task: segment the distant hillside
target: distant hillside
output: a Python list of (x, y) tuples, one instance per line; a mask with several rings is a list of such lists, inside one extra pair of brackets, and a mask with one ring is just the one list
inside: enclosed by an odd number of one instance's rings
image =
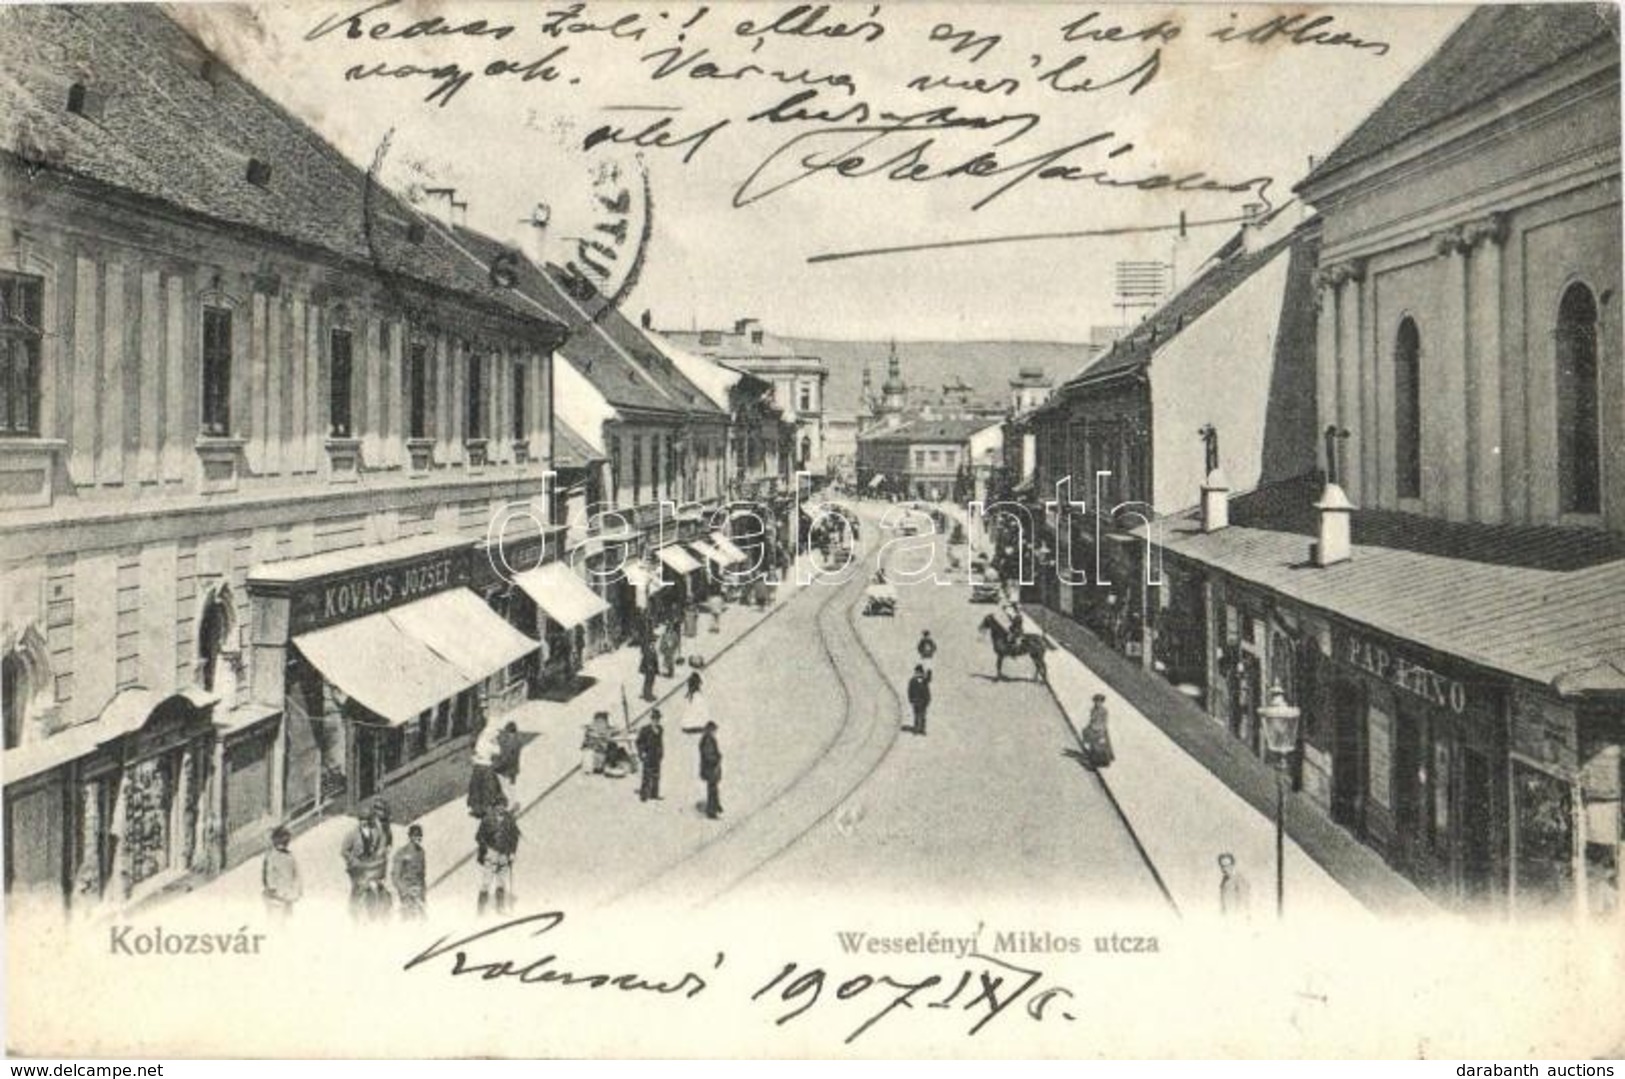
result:
[[(1008, 383), (1022, 366), (1040, 366), (1058, 384), (1080, 370), (1089, 358), (1088, 346), (1080, 343), (1032, 342), (898, 341), (897, 346), (904, 381), (911, 387), (927, 388), (934, 393), (944, 385), (962, 381), (975, 388), (979, 396), (1004, 400), (1009, 392)], [(876, 391), (885, 380), (889, 341), (840, 341), (785, 337), (798, 353), (822, 357), (830, 367), (826, 407), (837, 410), (855, 410), (860, 404), (863, 367), (869, 366)]]

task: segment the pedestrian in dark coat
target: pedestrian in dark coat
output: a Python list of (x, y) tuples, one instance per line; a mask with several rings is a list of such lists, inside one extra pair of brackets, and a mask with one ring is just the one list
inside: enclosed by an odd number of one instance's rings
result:
[(639, 730), (636, 740), (636, 749), (641, 765), (640, 801), (661, 800), (659, 791), (661, 767), (663, 759), (663, 729), (661, 725), (662, 714), (657, 707), (651, 713), (647, 724)]
[(932, 637), (929, 629), (924, 629), (917, 645), (917, 652), (923, 664), (928, 667), (937, 651), (937, 645)]
[(700, 743), (700, 777), (706, 784), (706, 796), (705, 815), (711, 819), (717, 819), (723, 811), (720, 801), (720, 784), (722, 776), (722, 754), (716, 736), (717, 724), (707, 721)]
[(1082, 734), (1083, 749), (1087, 763), (1097, 770), (1109, 767), (1115, 759), (1109, 735), (1108, 718), (1104, 694), (1094, 694), (1093, 705), (1088, 724)]
[(666, 624), (661, 634), (658, 646), (662, 677), (674, 677), (676, 659), (680, 646), (680, 638), (677, 622), (673, 620)]
[(921, 735), (926, 733), (927, 712), (931, 699), (931, 689), (932, 673), (922, 665), (916, 665), (913, 676), (910, 680), (907, 689), (907, 696), (913, 712), (913, 725), (910, 732)]
[(497, 735), (497, 753), (492, 768), (494, 772), (504, 783), (506, 800), (514, 801), (522, 747), (522, 740), (515, 722), (509, 721)]
[(507, 913), (510, 908), (513, 888), (512, 868), (521, 835), (519, 827), (510, 808), (503, 803), (491, 807), (476, 831), (477, 860), (482, 869), (482, 877), (478, 897), (477, 911), (481, 916), (485, 913), (494, 895), (495, 909), (498, 914)]
[(645, 701), (652, 701), (656, 699), (653, 692), (656, 676), (659, 670), (659, 663), (655, 650), (651, 644), (646, 641), (643, 645), (638, 669), (643, 678), (641, 694), (641, 699)]

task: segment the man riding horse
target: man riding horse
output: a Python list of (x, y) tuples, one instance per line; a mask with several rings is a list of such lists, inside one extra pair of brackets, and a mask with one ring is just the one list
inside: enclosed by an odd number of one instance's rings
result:
[(1047, 681), (1047, 667), (1044, 654), (1050, 646), (1041, 635), (1021, 632), (1014, 632), (990, 612), (982, 620), (978, 628), (980, 633), (991, 633), (996, 659), (996, 678), (1003, 681), (1002, 664), (1007, 657), (1025, 656), (1033, 660), (1035, 680)]

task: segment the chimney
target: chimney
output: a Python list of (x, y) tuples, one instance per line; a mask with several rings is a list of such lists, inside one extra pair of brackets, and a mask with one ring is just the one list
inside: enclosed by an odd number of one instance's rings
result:
[(466, 213), (469, 203), (456, 199), (456, 189), (447, 187), (423, 188), (426, 210), (437, 218), (448, 230), (466, 226)]
[(736, 320), (734, 333), (737, 335), (744, 336), (758, 326), (758, 319), (746, 317)]
[(1319, 500), (1312, 505), (1319, 511), (1318, 540), (1311, 547), (1311, 562), (1318, 567), (1326, 567), (1350, 560), (1352, 551), (1351, 534), (1351, 515), (1355, 507), (1341, 487), (1333, 482), (1328, 482)]
[(538, 203), (532, 209), (528, 217), (519, 221), (516, 245), (525, 258), (538, 268), (546, 265), (545, 244), (546, 232), (550, 219), (550, 207), (544, 203)]
[(1262, 246), (1261, 239), (1265, 215), (1265, 208), (1263, 203), (1248, 203), (1243, 206), (1244, 219), (1241, 232), (1243, 253), (1250, 254), (1256, 251)]
[(1200, 512), (1202, 533), (1211, 533), (1228, 527), (1228, 502), (1230, 487), (1218, 459), (1218, 432), (1213, 424), (1205, 424), (1198, 432), (1204, 444), (1205, 479), (1201, 487)]
[(1215, 468), (1207, 474), (1201, 488), (1201, 528), (1203, 533), (1212, 533), (1228, 527), (1228, 501), (1231, 488), (1222, 468)]
[(652, 311), (646, 308), (641, 315), (640, 323), (643, 329), (652, 329)]

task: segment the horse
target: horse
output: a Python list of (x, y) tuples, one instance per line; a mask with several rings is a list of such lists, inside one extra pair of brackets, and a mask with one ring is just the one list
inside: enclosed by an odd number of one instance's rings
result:
[(996, 678), (1003, 681), (1002, 664), (1007, 657), (1026, 656), (1032, 660), (1034, 667), (1034, 680), (1047, 682), (1047, 667), (1044, 654), (1050, 646), (1040, 635), (1025, 633), (1013, 635), (997, 617), (989, 612), (978, 626), (979, 633), (991, 632), (996, 660)]

